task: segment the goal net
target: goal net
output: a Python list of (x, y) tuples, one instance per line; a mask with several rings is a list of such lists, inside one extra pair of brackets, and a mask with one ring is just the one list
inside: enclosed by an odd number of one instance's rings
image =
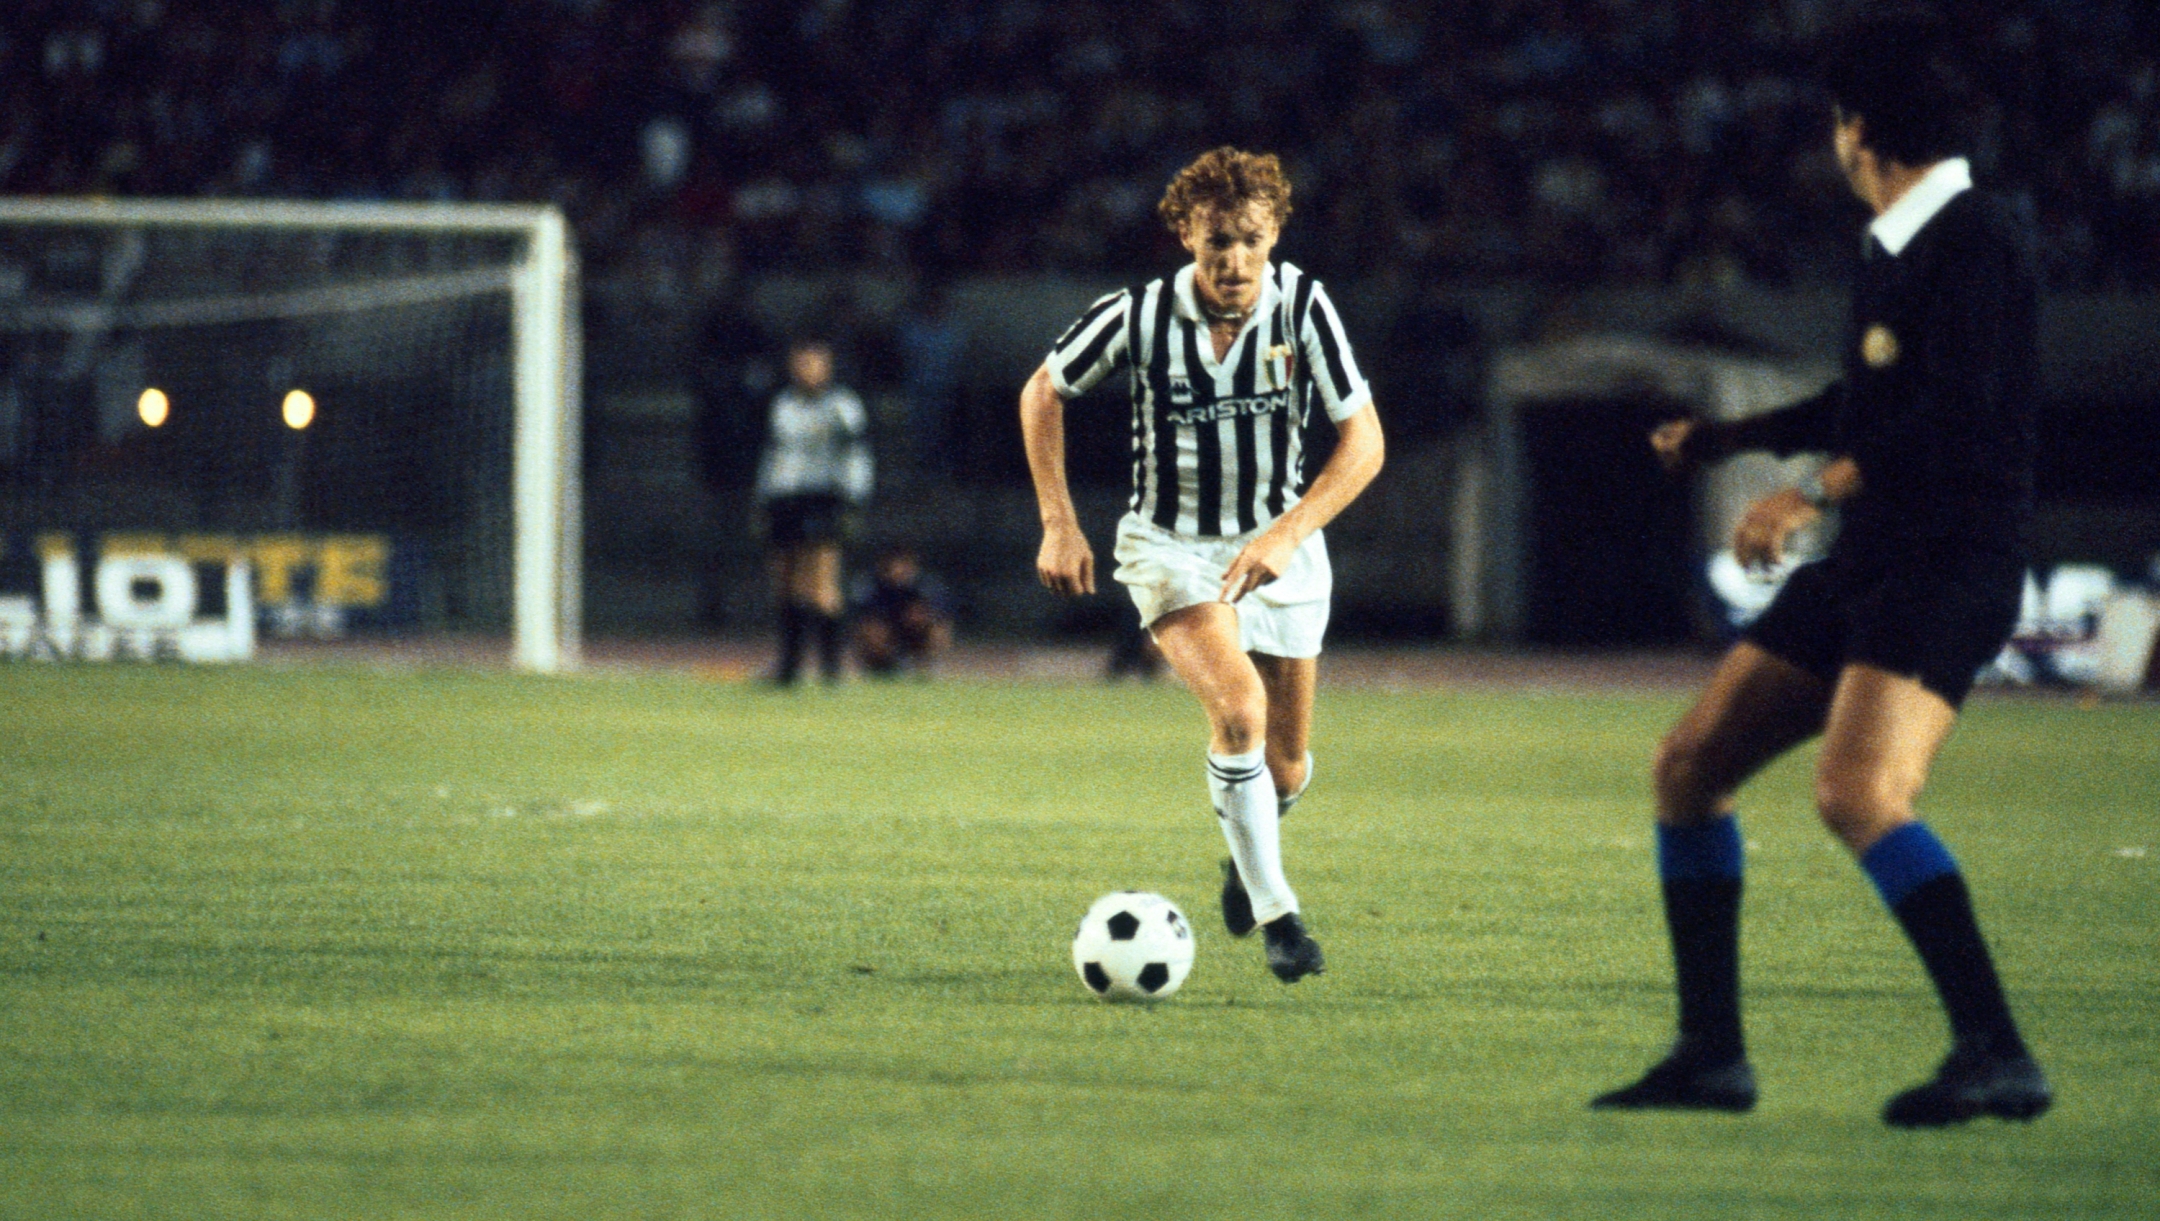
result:
[(576, 665), (579, 629), (578, 357), (575, 264), (563, 218), (552, 208), (480, 205), (363, 205), (217, 201), (0, 200), (0, 655), (245, 657), (256, 636), (441, 632), (508, 637), (515, 664), (544, 672)]

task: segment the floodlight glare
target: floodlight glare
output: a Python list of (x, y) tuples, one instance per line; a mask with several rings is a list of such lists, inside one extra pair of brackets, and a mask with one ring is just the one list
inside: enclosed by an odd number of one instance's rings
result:
[(312, 423), (316, 409), (315, 401), (309, 393), (300, 389), (293, 389), (284, 397), (282, 410), (284, 423), (293, 430), (304, 430)]
[(153, 429), (161, 426), (169, 419), (170, 405), (168, 397), (162, 390), (152, 387), (143, 390), (138, 401), (138, 414), (144, 424)]

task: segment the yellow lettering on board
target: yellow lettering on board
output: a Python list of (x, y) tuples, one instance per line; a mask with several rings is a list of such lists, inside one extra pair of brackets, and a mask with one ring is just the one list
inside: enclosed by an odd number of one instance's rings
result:
[(270, 535), (256, 538), (250, 543), (249, 552), (256, 572), (259, 595), (263, 603), (273, 605), (288, 602), (293, 597), (292, 580), (294, 569), (312, 564), (315, 549), (308, 541), (298, 535)]
[(100, 552), (102, 558), (134, 558), (150, 556), (164, 556), (170, 554), (167, 537), (159, 534), (143, 533), (113, 533), (102, 536)]
[(36, 549), (41, 561), (73, 557), (75, 553), (75, 540), (70, 534), (56, 532), (40, 533), (36, 539)]
[(174, 546), (178, 555), (192, 563), (228, 563), (246, 556), (246, 550), (236, 537), (228, 535), (181, 535)]
[(390, 550), (387, 538), (374, 535), (327, 536), (321, 540), (317, 563), (315, 601), (324, 606), (378, 607), (386, 597), (387, 583), (384, 573)]

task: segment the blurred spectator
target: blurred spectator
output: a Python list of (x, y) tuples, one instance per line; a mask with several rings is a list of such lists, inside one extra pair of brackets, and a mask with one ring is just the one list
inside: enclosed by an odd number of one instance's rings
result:
[(918, 476), (939, 481), (954, 474), (952, 425), (961, 385), (968, 336), (961, 322), (951, 313), (943, 286), (933, 281), (922, 290), (916, 307), (901, 318), (897, 338), (906, 406), (905, 446), (910, 470)]
[(1398, 314), (1377, 356), (1375, 371), (1383, 383), (1390, 438), (1407, 444), (1444, 435), (1482, 409), (1485, 372), (1481, 358), (1484, 348), (1475, 320), (1433, 284), (1413, 293)]
[(725, 292), (702, 325), (695, 343), (694, 392), (697, 398), (696, 449), (700, 472), (716, 495), (730, 493), (745, 487), (754, 475), (765, 435), (765, 408), (780, 387), (784, 371), (765, 332), (740, 309), (740, 298)]
[[(764, 439), (767, 407), (783, 376), (770, 339), (741, 309), (737, 294), (721, 292), (718, 305), (700, 326), (694, 344), (691, 374), (695, 408), (692, 442), (697, 470), (710, 493), (723, 530), (735, 530), (748, 509), (750, 493)], [(725, 624), (732, 568), (722, 553), (715, 551), (700, 583), (699, 620), (709, 628)]]
[(927, 677), (936, 659), (952, 645), (952, 603), (941, 582), (923, 572), (916, 554), (906, 547), (893, 547), (880, 554), (871, 571), (858, 580), (851, 600), (858, 660), (866, 673), (878, 677), (893, 677), (905, 672)]
[[(1149, 210), (1166, 162), (1222, 140), (1282, 151), (1300, 182), (1299, 259), (1342, 275), (1404, 265), (1422, 276), (1636, 282), (1804, 277), (1843, 263), (1849, 224), (1824, 152), (1825, 102), (1805, 81), (1813, 40), (1852, 0), (1507, 0), (1464, 6), (1345, 0), (1207, 6), (1118, 0), (838, 0), (296, 0), (271, 6), (194, 0), (26, 1), (0, 15), (0, 189), (7, 192), (550, 200), (569, 208), (596, 272), (631, 247), (620, 199), (651, 192), (697, 222), (729, 226), (753, 268), (895, 267), (933, 278), (967, 272), (1064, 271), (1116, 277), (1154, 265), (1162, 240)], [(2160, 287), (2160, 6), (2149, 0), (1964, 0), (1956, 11), (1998, 107), (1988, 116), (1978, 169), (2029, 194), (2058, 285)], [(1194, 70), (1190, 45), (1221, 46), (1232, 70)]]

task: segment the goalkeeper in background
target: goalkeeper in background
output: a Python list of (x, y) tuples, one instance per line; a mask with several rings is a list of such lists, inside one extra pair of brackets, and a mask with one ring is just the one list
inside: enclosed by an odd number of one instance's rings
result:
[(850, 515), (867, 504), (872, 488), (873, 469), (865, 409), (857, 394), (833, 381), (834, 363), (831, 346), (820, 338), (802, 338), (791, 344), (787, 364), (790, 383), (773, 398), (755, 490), (763, 514), (780, 629), (779, 658), (770, 680), (783, 687), (796, 683), (808, 640), (815, 636), (822, 678), (829, 684), (840, 680), (844, 605), (840, 585), (842, 550)]

